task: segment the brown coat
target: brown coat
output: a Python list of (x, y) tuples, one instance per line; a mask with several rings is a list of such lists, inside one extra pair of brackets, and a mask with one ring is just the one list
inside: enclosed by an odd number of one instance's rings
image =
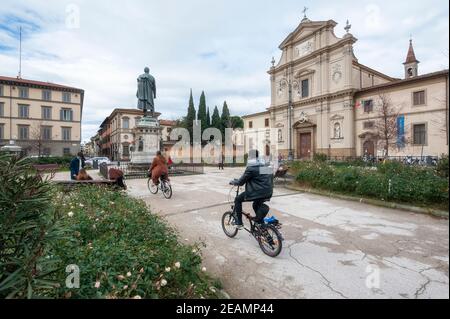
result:
[(159, 183), (159, 179), (164, 173), (167, 177), (168, 175), (168, 170), (165, 158), (161, 155), (157, 155), (153, 160), (150, 169), (152, 176), (153, 183), (157, 184)]
[(119, 169), (114, 168), (110, 168), (109, 171), (109, 178), (112, 180), (116, 180), (120, 177), (123, 177), (123, 172)]

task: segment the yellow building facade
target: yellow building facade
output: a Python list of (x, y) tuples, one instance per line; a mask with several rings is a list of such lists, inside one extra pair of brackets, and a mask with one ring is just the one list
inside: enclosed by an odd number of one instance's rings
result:
[(17, 145), (21, 146), (28, 155), (50, 155), (55, 156), (72, 155), (80, 151), (81, 133), (81, 124), (83, 105), (84, 91), (80, 89), (51, 83), (0, 76), (0, 146), (8, 144), (12, 141)]

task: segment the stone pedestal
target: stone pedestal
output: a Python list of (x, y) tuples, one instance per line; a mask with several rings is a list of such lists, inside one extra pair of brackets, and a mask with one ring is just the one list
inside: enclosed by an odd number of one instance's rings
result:
[(153, 160), (156, 155), (157, 151), (160, 151), (161, 130), (162, 129), (157, 118), (146, 116), (141, 119), (135, 129), (134, 135), (135, 137), (135, 143), (133, 152), (131, 152), (131, 160), (130, 160), (132, 164), (150, 164)]

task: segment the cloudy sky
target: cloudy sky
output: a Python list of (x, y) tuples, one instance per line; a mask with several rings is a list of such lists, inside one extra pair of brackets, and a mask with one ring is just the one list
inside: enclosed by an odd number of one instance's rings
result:
[(413, 36), (416, 55), (421, 62), (419, 72), (424, 73), (448, 68), (449, 29), (449, 9), (447, 0), (356, 1), (240, 0), (157, 0), (100, 1), (2, 0), (0, 11), (0, 75), (16, 76), (18, 71), (18, 28), (23, 27), (23, 49), (22, 77), (74, 86), (85, 90), (85, 102), (83, 116), (83, 141), (93, 135), (104, 118), (115, 108), (135, 107), (136, 78), (148, 64), (157, 82), (156, 108), (165, 119), (175, 119), (185, 114), (190, 90), (192, 87), (196, 105), (201, 91), (205, 90), (208, 107), (221, 106), (225, 99), (233, 114), (245, 114), (264, 110), (270, 103), (268, 70), (272, 56), (280, 57), (278, 46), (289, 33), (296, 28), (303, 16), (301, 12), (304, 6), (309, 8), (307, 15), (312, 20), (335, 20), (338, 24), (335, 30), (337, 36), (343, 36), (345, 22), (348, 18), (352, 25), (351, 33), (359, 39), (355, 46), (355, 53), (360, 62), (394, 77), (403, 77), (403, 62), (406, 55), (409, 37)]

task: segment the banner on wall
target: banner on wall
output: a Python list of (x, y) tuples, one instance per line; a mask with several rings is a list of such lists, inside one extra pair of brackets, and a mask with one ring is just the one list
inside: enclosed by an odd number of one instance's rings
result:
[(402, 115), (397, 117), (397, 147), (399, 148), (403, 148), (405, 145), (405, 137), (404, 120), (404, 116)]

